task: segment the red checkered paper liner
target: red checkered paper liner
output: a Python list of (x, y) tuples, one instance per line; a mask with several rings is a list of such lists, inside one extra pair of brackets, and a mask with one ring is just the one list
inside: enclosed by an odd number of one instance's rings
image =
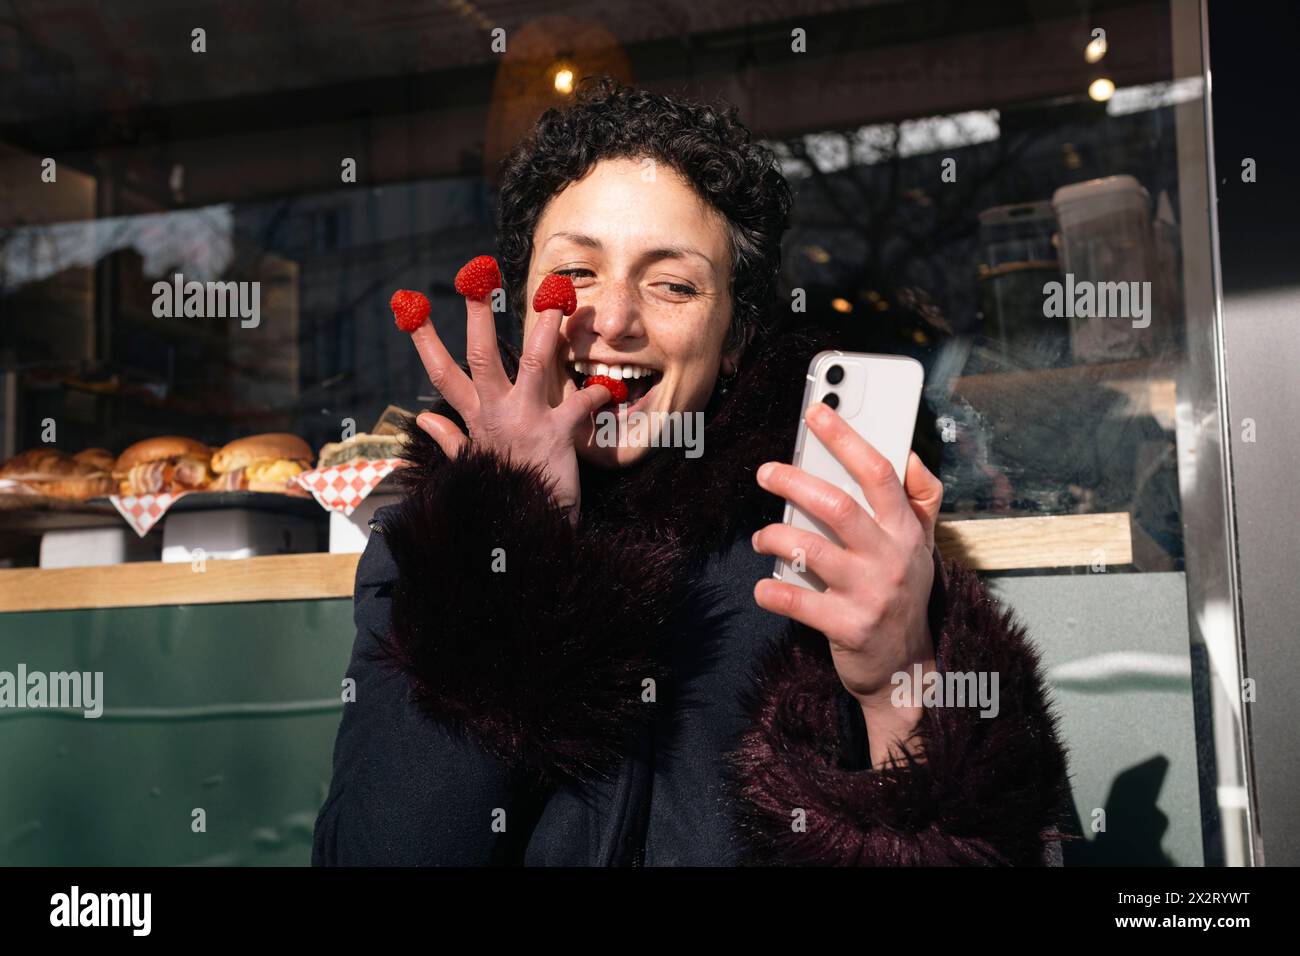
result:
[(173, 494), (169, 493), (149, 494), (130, 496), (110, 496), (110, 501), (139, 537), (144, 538), (175, 502), (191, 492), (186, 491)]
[(300, 486), (310, 492), (323, 509), (350, 516), (366, 497), (396, 468), (402, 465), (402, 460), (397, 458), (375, 460), (359, 459), (339, 465), (305, 472), (295, 477)]

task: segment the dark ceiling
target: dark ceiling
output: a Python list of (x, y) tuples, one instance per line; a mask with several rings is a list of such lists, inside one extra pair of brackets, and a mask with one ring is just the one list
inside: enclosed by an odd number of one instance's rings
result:
[[(177, 164), (186, 168), (185, 205), (309, 192), (338, 185), (339, 156), (357, 157), (364, 182), (381, 183), (490, 171), (503, 145), (545, 107), (563, 101), (544, 80), (559, 58), (602, 69), (613, 62), (624, 77), (654, 89), (731, 101), (757, 135), (775, 137), (975, 109), (1010, 109), (1083, 97), (1094, 71), (1080, 56), (1092, 27), (1103, 23), (1112, 40), (1104, 69), (1121, 86), (1171, 78), (1168, 2), (891, 0), (641, 0), (620, 3), (483, 0), (177, 2), (173, 0), (13, 0), (0, 11), (0, 142), (32, 157), (49, 156), (147, 197), (161, 208), (175, 205), (166, 183)], [(207, 53), (191, 52), (191, 29), (206, 29)], [(791, 30), (806, 30), (807, 53), (791, 52)], [(505, 29), (506, 55), (492, 52), (492, 29)]]

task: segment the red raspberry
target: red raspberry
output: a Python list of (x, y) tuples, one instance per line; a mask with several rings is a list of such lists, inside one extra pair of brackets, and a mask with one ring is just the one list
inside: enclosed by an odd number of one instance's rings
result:
[(421, 292), (408, 290), (397, 290), (390, 299), (390, 307), (393, 312), (398, 329), (408, 333), (415, 332), (429, 317), (431, 309), (429, 300)]
[(540, 312), (550, 309), (561, 309), (563, 315), (569, 315), (577, 310), (576, 292), (570, 278), (566, 275), (549, 274), (544, 277), (535, 294), (533, 301), (533, 311)]
[(464, 297), (478, 301), (486, 300), (495, 289), (502, 287), (500, 272), (494, 257), (486, 255), (480, 255), (471, 260), (460, 269), (454, 280), (455, 289)]
[(584, 388), (594, 385), (601, 385), (607, 388), (611, 393), (613, 403), (620, 404), (625, 402), (628, 396), (628, 388), (624, 382), (605, 375), (594, 375), (586, 377), (583, 384)]

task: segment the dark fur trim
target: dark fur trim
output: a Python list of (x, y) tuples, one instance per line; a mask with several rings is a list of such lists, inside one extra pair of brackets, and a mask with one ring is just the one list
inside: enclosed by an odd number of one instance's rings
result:
[(584, 508), (608, 521), (641, 520), (672, 529), (697, 553), (719, 548), (741, 528), (762, 519), (778, 520), (782, 502), (758, 488), (755, 477), (758, 466), (769, 460), (789, 460), (794, 447), (807, 365), (813, 354), (831, 345), (832, 334), (804, 330), (782, 336), (749, 355), (731, 391), (706, 410), (704, 455), (687, 460), (679, 449), (656, 449), (631, 469), (616, 471), (583, 468)]
[[(669, 542), (648, 541), (631, 530), (607, 535), (575, 531), (550, 499), (547, 487), (536, 471), (513, 466), (490, 454), (473, 450), (432, 470), (404, 501), (384, 532), (400, 574), (392, 594), (394, 654), (412, 676), (416, 699), (428, 710), (470, 733), (486, 750), (503, 759), (550, 776), (586, 776), (606, 766), (620, 750), (627, 729), (652, 709), (641, 701), (642, 680), (661, 676), (650, 654), (654, 634), (672, 608), (640, 585), (646, 578), (671, 574), (680, 557)], [(504, 571), (492, 569), (496, 548), (505, 560)]]
[[(1058, 814), (1067, 792), (1065, 755), (1047, 699), (1037, 651), (1027, 642), (1023, 628), (991, 600), (974, 573), (948, 563), (943, 626), (937, 642), (944, 671), (998, 672), (1000, 709), (997, 717), (981, 718), (976, 707), (926, 708), (917, 731), (924, 755), (881, 770), (845, 770), (839, 765), (836, 694), (839, 683), (824, 638), (801, 628), (800, 638), (778, 648), (764, 663), (748, 706), (754, 723), (731, 758), (741, 826), (751, 850), (750, 862), (819, 865), (864, 865), (1039, 864), (1050, 842), (1060, 839)], [(792, 812), (799, 808), (806, 812), (806, 832), (794, 832)]]

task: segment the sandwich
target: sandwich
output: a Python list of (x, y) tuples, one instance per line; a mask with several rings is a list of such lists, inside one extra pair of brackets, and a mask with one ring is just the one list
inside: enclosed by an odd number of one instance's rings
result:
[(108, 469), (100, 462), (80, 460), (56, 449), (48, 448), (32, 449), (15, 456), (0, 467), (0, 480), (14, 481), (23, 491), (48, 497), (81, 500), (112, 494), (117, 486), (111, 475), (111, 455)]
[(359, 433), (341, 442), (325, 444), (320, 450), (318, 467), (323, 468), (339, 465), (356, 460), (377, 460), (400, 457), (405, 443), (405, 436), (401, 434), (392, 435)]
[(270, 433), (251, 436), (233, 441), (219, 449), (212, 457), (212, 469), (216, 475), (211, 490), (224, 491), (244, 490), (306, 495), (296, 481), (296, 476), (310, 469), (313, 457), (310, 447), (300, 436), (284, 433)]
[(122, 496), (147, 494), (174, 493), (204, 489), (212, 478), (209, 468), (211, 449), (201, 442), (177, 436), (161, 436), (140, 441), (127, 448), (117, 459), (113, 467), (113, 476), (118, 482)]
[(107, 449), (95, 447), (83, 450), (72, 456), (74, 460), (95, 466), (101, 472), (111, 474), (116, 460), (115, 456)]

